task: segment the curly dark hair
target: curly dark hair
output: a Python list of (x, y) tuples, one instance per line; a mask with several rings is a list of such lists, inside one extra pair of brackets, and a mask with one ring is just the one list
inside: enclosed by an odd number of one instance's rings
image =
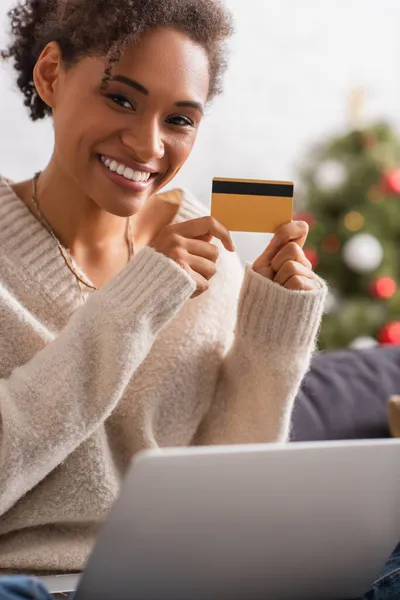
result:
[(209, 101), (222, 91), (222, 78), (227, 65), (226, 40), (233, 34), (233, 24), (231, 15), (218, 0), (20, 0), (17, 6), (9, 12), (12, 36), (10, 46), (0, 53), (3, 59), (12, 59), (18, 75), (17, 83), (25, 98), (25, 105), (29, 108), (32, 121), (51, 115), (51, 110), (42, 100), (36, 90), (33, 79), (33, 70), (43, 48), (51, 41), (57, 42), (61, 49), (63, 62), (66, 67), (72, 66), (85, 56), (104, 57), (108, 60), (102, 83), (105, 87), (110, 76), (113, 64), (119, 60), (126, 45), (139, 39), (146, 31), (161, 27), (170, 27), (180, 30), (206, 50), (209, 59), (210, 77)]

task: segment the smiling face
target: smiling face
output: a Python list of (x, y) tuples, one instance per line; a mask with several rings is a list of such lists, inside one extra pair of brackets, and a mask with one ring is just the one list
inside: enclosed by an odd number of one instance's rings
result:
[[(63, 174), (72, 179), (77, 187), (103, 209), (115, 215), (126, 216), (134, 214), (148, 197), (161, 189), (176, 175), (188, 158), (195, 141), (209, 90), (209, 65), (206, 51), (182, 33), (172, 29), (157, 29), (146, 33), (139, 42), (128, 46), (120, 60), (114, 67), (106, 89), (102, 89), (101, 82), (106, 64), (102, 58), (84, 58), (72, 67), (65, 69), (51, 61), (51, 54), (58, 51), (58, 45), (50, 44), (38, 61), (46, 61), (37, 69), (36, 78), (54, 78), (50, 91), (43, 99), (52, 106), (55, 132), (55, 159)], [(40, 85), (39, 92), (47, 86)]]

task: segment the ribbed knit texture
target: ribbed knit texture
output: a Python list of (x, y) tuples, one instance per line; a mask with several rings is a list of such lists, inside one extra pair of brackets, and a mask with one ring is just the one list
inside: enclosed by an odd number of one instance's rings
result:
[[(238, 258), (221, 248), (218, 271), (208, 291), (196, 299), (189, 299), (196, 287), (192, 279), (179, 265), (147, 246), (102, 291), (88, 292), (83, 306), (76, 283), (59, 253), (54, 241), (4, 181), (0, 181), (0, 572), (66, 572), (82, 570), (99, 529), (118, 493), (121, 481), (133, 455), (143, 448), (205, 444), (260, 442), (284, 442), (288, 439), (294, 398), (310, 361), (323, 309), (326, 287), (314, 292), (291, 292), (259, 276), (248, 265), (244, 274)], [(175, 222), (179, 222), (208, 213), (187, 191)]]

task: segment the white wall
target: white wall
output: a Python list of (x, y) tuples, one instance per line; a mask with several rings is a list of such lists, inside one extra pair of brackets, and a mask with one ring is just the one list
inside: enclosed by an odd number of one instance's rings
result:
[[(232, 47), (231, 65), (227, 76), (225, 93), (209, 110), (194, 153), (175, 183), (191, 188), (208, 205), (212, 176), (275, 179), (295, 178), (296, 166), (312, 142), (347, 126), (349, 111), (349, 91), (360, 85), (365, 89), (365, 118), (388, 117), (400, 130), (400, 0), (231, 0), (227, 0), (236, 15), (237, 31)], [(16, 179), (31, 176), (35, 170), (43, 167), (49, 156), (52, 142), (51, 123), (30, 123), (20, 97), (13, 90), (13, 81), (9, 69), (0, 69), (0, 172)], [(239, 245), (244, 260), (254, 258), (266, 240), (248, 234), (240, 238)], [(16, 0), (1, 0), (0, 23), (4, 24), (6, 12)], [(0, 33), (0, 44), (4, 44), (5, 38), (2, 25)]]

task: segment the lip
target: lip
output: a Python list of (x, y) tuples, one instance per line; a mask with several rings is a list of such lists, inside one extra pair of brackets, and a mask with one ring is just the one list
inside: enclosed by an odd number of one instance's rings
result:
[(134, 193), (139, 193), (145, 191), (148, 187), (152, 185), (157, 176), (157, 172), (153, 172), (148, 180), (139, 182), (127, 179), (121, 175), (120, 176), (117, 172), (113, 172), (104, 164), (99, 155), (98, 162), (101, 168), (104, 173), (112, 183), (116, 184), (121, 187)]
[(131, 168), (135, 171), (146, 172), (153, 174), (158, 173), (158, 171), (151, 167), (142, 164), (135, 161), (131, 159), (119, 158), (103, 154), (100, 154), (99, 157), (103, 156), (105, 158), (123, 165), (127, 167)]

